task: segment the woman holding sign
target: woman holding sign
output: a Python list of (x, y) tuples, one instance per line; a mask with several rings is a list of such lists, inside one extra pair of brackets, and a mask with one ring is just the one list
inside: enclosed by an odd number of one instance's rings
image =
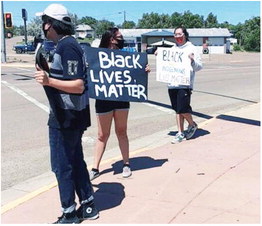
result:
[[(114, 119), (115, 127), (115, 133), (116, 133), (123, 160), (123, 169), (122, 176), (125, 178), (130, 177), (132, 174), (131, 169), (129, 163), (129, 142), (127, 134), (127, 123), (130, 104), (129, 102), (121, 101), (102, 100), (96, 99), (95, 107), (96, 109), (98, 129), (98, 136), (97, 141), (95, 146), (94, 157), (94, 164), (92, 169), (90, 172), (90, 180), (94, 179), (100, 175), (99, 170), (99, 165), (105, 150), (106, 146), (110, 133), (112, 122)], [(109, 28), (103, 35), (99, 47), (101, 48), (118, 49), (122, 49), (124, 46), (124, 41), (123, 37), (118, 28)], [(148, 66), (147, 65), (146, 70), (148, 73), (150, 70)]]
[[(174, 32), (174, 36), (176, 45), (170, 49), (175, 50), (180, 54), (178, 58), (174, 60), (183, 62), (182, 52), (184, 56), (190, 58), (190, 65), (187, 66), (190, 68), (190, 85), (183, 85), (175, 83), (170, 83), (168, 86), (169, 95), (172, 107), (176, 112), (176, 119), (178, 128), (178, 132), (175, 137), (172, 143), (178, 143), (186, 139), (191, 139), (197, 129), (197, 124), (193, 121), (192, 114), (192, 109), (190, 105), (191, 98), (191, 94), (193, 87), (195, 72), (202, 69), (202, 64), (200, 56), (197, 52), (195, 47), (188, 39), (189, 35), (186, 29), (182, 27), (177, 27)], [(184, 123), (185, 119), (188, 123), (188, 129), (184, 132)]]

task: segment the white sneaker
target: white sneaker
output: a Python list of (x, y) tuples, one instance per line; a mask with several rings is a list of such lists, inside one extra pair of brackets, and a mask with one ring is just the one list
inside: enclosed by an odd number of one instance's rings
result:
[(131, 170), (130, 165), (126, 164), (124, 164), (122, 175), (124, 178), (130, 177), (132, 175), (132, 171)]
[(185, 134), (183, 133), (178, 132), (174, 138), (171, 142), (173, 144), (179, 143), (186, 139)]

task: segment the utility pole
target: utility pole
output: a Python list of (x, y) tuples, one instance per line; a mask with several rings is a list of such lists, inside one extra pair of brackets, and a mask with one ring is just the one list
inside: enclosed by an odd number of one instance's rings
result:
[(6, 50), (5, 35), (4, 19), (4, 12), (3, 1), (1, 1), (1, 12), (2, 16), (1, 35), (2, 36), (1, 41), (2, 39), (1, 44), (1, 61), (2, 63), (6, 63)]
[(123, 13), (124, 17), (124, 24), (126, 21), (126, 11), (123, 11), (118, 13), (121, 14)]

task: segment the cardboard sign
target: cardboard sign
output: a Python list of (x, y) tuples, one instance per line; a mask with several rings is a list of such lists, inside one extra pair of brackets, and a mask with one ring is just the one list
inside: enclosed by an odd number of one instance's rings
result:
[(50, 71), (49, 66), (45, 57), (44, 56), (44, 51), (42, 43), (38, 43), (37, 47), (35, 51), (35, 64), (41, 69), (47, 72), (48, 74)]
[(102, 48), (94, 48), (90, 47), (86, 49), (86, 59), (88, 66), (87, 71), (89, 96), (92, 98), (104, 100), (124, 101), (142, 102), (148, 100), (147, 93), (147, 84), (148, 82), (147, 73), (145, 69), (147, 62), (147, 55), (144, 53), (132, 53), (118, 50), (114, 50)]
[(156, 70), (156, 80), (162, 82), (166, 83), (170, 83), (173, 85), (177, 86), (182, 85), (189, 86), (190, 84), (190, 74), (192, 70), (191, 63), (191, 61), (188, 56), (190, 54), (188, 53), (182, 49), (178, 48), (159, 48), (157, 49)]

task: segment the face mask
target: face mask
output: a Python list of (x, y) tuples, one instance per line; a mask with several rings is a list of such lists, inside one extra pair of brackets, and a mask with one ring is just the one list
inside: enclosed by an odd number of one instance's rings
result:
[(123, 49), (124, 45), (124, 40), (117, 40), (118, 43), (116, 45), (119, 49)]
[(176, 37), (175, 40), (178, 44), (183, 44), (184, 40), (183, 41), (183, 37)]

